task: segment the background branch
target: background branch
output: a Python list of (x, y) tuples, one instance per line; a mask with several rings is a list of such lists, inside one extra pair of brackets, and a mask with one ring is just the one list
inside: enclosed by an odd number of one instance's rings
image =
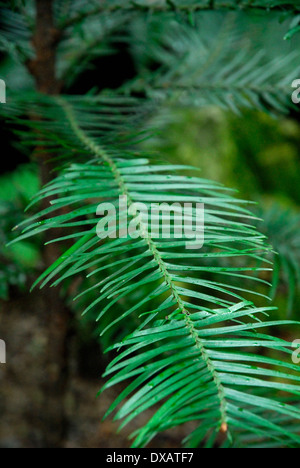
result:
[(208, 11), (212, 10), (223, 11), (255, 11), (264, 10), (282, 12), (289, 12), (296, 13), (300, 12), (300, 4), (293, 1), (255, 1), (257, 2), (240, 0), (219, 2), (203, 0), (201, 2), (197, 2), (186, 4), (170, 0), (166, 0), (164, 4), (150, 2), (145, 5), (133, 0), (131, 1), (111, 4), (111, 2), (99, 2), (99, 4), (89, 10), (81, 12), (61, 23), (60, 29), (65, 29), (74, 25), (88, 17), (103, 13), (111, 13), (119, 11), (128, 12), (148, 12), (157, 13), (170, 12), (190, 14), (202, 11)]

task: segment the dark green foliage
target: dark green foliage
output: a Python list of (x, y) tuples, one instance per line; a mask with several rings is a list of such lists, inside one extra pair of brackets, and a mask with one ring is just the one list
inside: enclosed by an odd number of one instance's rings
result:
[(16, 286), (24, 288), (26, 277), (23, 270), (8, 258), (7, 259), (5, 246), (8, 241), (7, 234), (14, 225), (17, 219), (19, 219), (20, 211), (17, 211), (14, 206), (9, 203), (0, 202), (0, 241), (1, 245), (0, 256), (0, 299), (8, 299), (9, 295), (9, 286)]
[[(96, 107), (90, 104), (88, 121), (84, 105), (71, 99), (47, 99), (48, 105), (43, 107), (43, 115), (47, 122), (47, 131), (43, 136), (56, 153), (65, 159), (69, 148), (78, 155), (89, 157), (90, 162), (68, 166), (34, 201), (58, 195), (50, 208), (27, 221), (21, 240), (49, 229), (69, 228), (72, 232), (60, 240), (73, 239), (75, 243), (40, 279), (44, 285), (50, 281), (55, 285), (66, 279), (85, 272), (92, 276), (108, 269), (114, 271), (92, 287), (101, 293), (84, 312), (96, 309), (102, 333), (134, 315), (139, 317), (140, 323), (136, 329), (133, 321), (131, 332), (111, 348), (124, 349), (108, 368), (107, 375), (116, 374), (108, 383), (106, 387), (131, 378), (135, 378), (117, 401), (111, 410), (127, 396), (132, 395), (116, 415), (128, 422), (144, 409), (161, 402), (161, 407), (145, 427), (136, 434), (134, 446), (146, 445), (158, 432), (190, 420), (198, 420), (202, 422), (197, 431), (186, 441), (189, 446), (199, 445), (208, 430), (212, 428), (216, 438), (221, 429), (232, 425), (228, 437), (235, 439), (235, 426), (242, 429), (245, 422), (249, 431), (262, 434), (269, 427), (270, 439), (282, 437), (282, 443), (292, 444), (298, 440), (296, 435), (288, 432), (264, 415), (267, 411), (297, 417), (295, 409), (266, 396), (249, 396), (248, 391), (252, 387), (284, 390), (298, 395), (300, 387), (286, 383), (287, 378), (298, 382), (298, 377), (276, 370), (268, 370), (260, 364), (266, 363), (297, 371), (297, 366), (251, 353), (242, 353), (240, 348), (263, 347), (289, 353), (289, 343), (260, 334), (259, 329), (284, 323), (270, 320), (261, 322), (262, 316), (272, 314), (272, 308), (258, 308), (243, 299), (244, 287), (232, 287), (226, 284), (227, 275), (247, 279), (256, 267), (220, 267), (205, 266), (204, 258), (222, 258), (243, 257), (260, 261), (265, 248), (262, 237), (248, 224), (252, 215), (217, 184), (195, 177), (177, 175), (178, 167), (149, 162), (145, 154), (138, 155), (107, 143), (102, 131), (101, 106), (107, 122), (115, 99), (103, 97)], [(206, 203), (205, 250), (190, 253), (185, 247), (185, 240), (156, 240), (147, 236), (143, 239), (112, 239), (103, 243), (98, 239), (95, 229), (98, 219), (95, 215), (99, 201), (109, 201), (117, 205), (118, 195), (128, 195), (129, 206), (135, 202), (191, 201)], [(150, 293), (120, 315), (114, 306), (147, 284), (152, 289)], [(55, 216), (56, 209), (70, 207), (69, 214)], [(109, 324), (103, 327), (100, 322), (105, 313), (110, 315)], [(219, 281), (207, 280), (210, 273), (218, 274)], [(153, 310), (150, 306), (154, 299), (158, 305)], [(145, 230), (143, 218), (139, 229)], [(190, 375), (199, 376), (191, 382)]]
[(1, 196), (0, 209), (0, 298), (7, 300), (10, 296), (10, 288), (15, 287), (20, 290), (24, 291), (30, 275), (39, 258), (37, 251), (38, 247), (37, 243), (29, 242), (20, 243), (11, 248), (5, 247), (11, 238), (11, 233), (16, 224), (25, 219), (24, 210), (27, 205), (34, 190), (38, 190), (38, 185), (36, 177), (31, 168), (24, 166), (13, 175), (5, 175), (0, 177), (0, 196)]
[(291, 315), (293, 311), (295, 296), (299, 289), (300, 279), (300, 218), (299, 214), (295, 214), (292, 210), (283, 209), (279, 206), (273, 206), (271, 209), (264, 210), (259, 213), (263, 218), (264, 221), (259, 224), (264, 233), (269, 239), (274, 249), (273, 262), (274, 262), (273, 283), (271, 295), (275, 297), (279, 289), (283, 287), (287, 288), (289, 292), (288, 305), (288, 314)]

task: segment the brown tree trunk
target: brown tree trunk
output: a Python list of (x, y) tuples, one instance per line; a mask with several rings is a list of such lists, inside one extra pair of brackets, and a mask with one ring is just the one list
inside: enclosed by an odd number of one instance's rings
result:
[(60, 90), (60, 84), (56, 76), (56, 47), (61, 34), (55, 27), (53, 13), (53, 0), (36, 0), (36, 27), (35, 34), (33, 38), (33, 44), (36, 52), (36, 56), (34, 60), (30, 61), (28, 65), (30, 70), (36, 81), (37, 90), (46, 94), (58, 94)]
[[(42, 289), (46, 313), (45, 319), (48, 331), (45, 362), (45, 376), (43, 388), (44, 401), (41, 415), (37, 415), (44, 435), (44, 443), (45, 447), (55, 448), (63, 446), (67, 428), (67, 420), (65, 412), (65, 397), (68, 380), (68, 352), (71, 330), (71, 319), (70, 312), (66, 306), (62, 297), (60, 288)], [(53, 0), (36, 0), (36, 29), (33, 39), (33, 43), (36, 53), (35, 59), (28, 63), (28, 68), (35, 80), (37, 90), (43, 94), (54, 95), (60, 92), (61, 86), (56, 76), (56, 49), (60, 34), (55, 28), (53, 13)], [(40, 168), (40, 178), (43, 186), (53, 178), (52, 165), (49, 161), (50, 157), (40, 148), (35, 151), (35, 156)], [(49, 267), (60, 255), (60, 250), (54, 243), (43, 248), (43, 256), (45, 268)], [(46, 233), (45, 242), (51, 239)], [(43, 208), (50, 205), (46, 200)]]

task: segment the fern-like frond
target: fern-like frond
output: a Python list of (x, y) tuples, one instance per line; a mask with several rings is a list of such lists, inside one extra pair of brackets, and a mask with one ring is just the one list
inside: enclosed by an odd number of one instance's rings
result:
[[(187, 446), (194, 447), (206, 443), (213, 444), (221, 431), (229, 446), (244, 429), (253, 436), (266, 437), (280, 446), (299, 446), (300, 438), (298, 431), (280, 424), (280, 418), (285, 417), (297, 422), (300, 418), (300, 409), (260, 392), (265, 389), (275, 393), (284, 392), (300, 396), (299, 368), (282, 357), (291, 355), (290, 343), (263, 333), (259, 330), (285, 323), (264, 319), (273, 308), (259, 308), (244, 299), (245, 287), (229, 287), (225, 279), (230, 275), (242, 280), (252, 275), (268, 250), (261, 235), (250, 224), (252, 215), (244, 205), (221, 186), (193, 175), (177, 175), (178, 171), (191, 169), (158, 163), (117, 143), (106, 146), (101, 133), (103, 122), (91, 114), (79, 112), (73, 99), (48, 98), (49, 104), (43, 108), (45, 126), (38, 123), (36, 128), (57, 153), (63, 155), (62, 147), (85, 156), (87, 161), (67, 166), (56, 179), (44, 188), (34, 200), (51, 199), (51, 205), (24, 224), (21, 239), (52, 229), (69, 229), (69, 234), (53, 241), (72, 240), (74, 244), (42, 276), (38, 282), (55, 285), (73, 276), (84, 273), (90, 275), (110, 271), (93, 289), (98, 295), (85, 312), (96, 309), (102, 333), (124, 320), (128, 323), (133, 316), (140, 322), (121, 341), (112, 346), (118, 353), (105, 374), (110, 377), (104, 389), (121, 382), (129, 383), (106, 414), (117, 409), (116, 419), (123, 419), (122, 427), (148, 408), (156, 408), (153, 417), (133, 434), (133, 447), (145, 446), (157, 433), (189, 421), (199, 421), (199, 427), (184, 441)], [(172, 219), (163, 211), (157, 216), (152, 214), (155, 226), (163, 221), (170, 229), (169, 238), (151, 236), (144, 212), (138, 214), (133, 210), (135, 202), (147, 205), (163, 203), (205, 203), (205, 242), (203, 250), (186, 250), (187, 238), (178, 239), (172, 229), (177, 220), (176, 210)], [(117, 230), (121, 236), (101, 239), (97, 236), (98, 218), (96, 214), (99, 203), (108, 202), (117, 207), (119, 196), (126, 197), (129, 216), (118, 220)], [(207, 257), (229, 258), (235, 257), (246, 260), (243, 267), (213, 267), (204, 265)], [(117, 306), (146, 285), (150, 292), (119, 316)], [(254, 353), (261, 348), (280, 352), (281, 358), (277, 359)], [(134, 222), (139, 234), (135, 239), (122, 231)], [(104, 330), (101, 325), (104, 314), (114, 317)], [(115, 226), (108, 224), (108, 234), (113, 234)], [(219, 278), (210, 280), (211, 272)], [(196, 221), (194, 209), (190, 217)]]
[[(219, 17), (213, 14), (204, 16), (195, 16), (195, 24), (192, 26), (185, 22), (176, 21), (170, 18), (162, 23), (157, 19), (147, 23), (143, 22), (136, 28), (133, 42), (138, 53), (138, 62), (154, 62), (159, 70), (155, 73), (147, 71), (147, 65), (143, 70), (143, 81), (139, 77), (132, 86), (137, 92), (144, 89), (148, 96), (159, 100), (168, 98), (169, 100), (200, 107), (211, 105), (236, 111), (245, 108), (276, 111), (280, 113), (285, 112), (293, 106), (291, 98), (291, 88), (293, 80), (299, 75), (300, 70), (296, 64), (299, 60), (299, 54), (295, 49), (292, 53), (282, 39), (283, 46), (277, 47), (275, 56), (272, 49), (263, 44), (266, 39), (264, 30), (264, 37), (248, 22), (244, 23), (245, 18), (235, 14)], [(142, 29), (147, 31), (144, 42), (137, 41)]]
[[(117, 142), (125, 150), (128, 145), (146, 138), (148, 133), (144, 127), (146, 118), (153, 113), (156, 108), (154, 104), (146, 100), (115, 94), (99, 94), (91, 93), (84, 96), (66, 96), (67, 102), (73, 106), (76, 119), (80, 119), (82, 128), (98, 139), (105, 148), (109, 148)], [(13, 121), (17, 126), (16, 134), (22, 139), (22, 145), (34, 148), (41, 145), (47, 148), (48, 154), (53, 153), (53, 158), (66, 162), (74, 161), (87, 161), (87, 152), (84, 148), (76, 154), (74, 150), (69, 127), (65, 125), (65, 115), (57, 102), (48, 96), (32, 92), (25, 92), (21, 94), (10, 93), (8, 104), (0, 109), (3, 118)], [(59, 157), (55, 156), (59, 137), (65, 151)], [(34, 116), (34, 120), (27, 119), (26, 115)], [(27, 128), (33, 130), (28, 133)]]
[(8, 54), (17, 62), (23, 63), (32, 58), (33, 56), (33, 48), (31, 43), (31, 39), (34, 27), (33, 24), (34, 11), (32, 2), (28, 3), (27, 8), (20, 4), (18, 9), (14, 10), (10, 9), (6, 4), (0, 3), (0, 15), (1, 13), (0, 22), (1, 29), (0, 42), (0, 51)]
[[(60, 31), (60, 22), (69, 10), (67, 2), (55, 7), (55, 24), (59, 45), (57, 52), (57, 77), (66, 88), (71, 85), (83, 71), (87, 69), (95, 57), (113, 53), (115, 42), (124, 42), (132, 44), (132, 51), (138, 51), (137, 62), (150, 62), (150, 66), (144, 66), (135, 80), (125, 84), (122, 91), (128, 94), (143, 95), (157, 101), (169, 99), (175, 102), (203, 107), (212, 105), (236, 111), (245, 108), (250, 108), (280, 112), (287, 112), (293, 105), (291, 97), (293, 82), (300, 74), (299, 53), (296, 48), (292, 53), (288, 47), (277, 47), (275, 55), (272, 46), (267, 45), (265, 30), (268, 26), (274, 35), (278, 26), (278, 18), (271, 15), (266, 23), (263, 33), (258, 34), (255, 26), (243, 15), (236, 14), (222, 15), (195, 13), (192, 26), (187, 20), (165, 14), (151, 18), (118, 11), (113, 15), (106, 13), (89, 17), (79, 26), (73, 30)], [(30, 1), (28, 7), (14, 11), (2, 9), (3, 32), (0, 42), (3, 51), (9, 52), (15, 61), (28, 63), (33, 57), (34, 53), (31, 41), (34, 30), (34, 9)], [(80, 2), (72, 4), (72, 11), (85, 11)], [(282, 40), (283, 32), (278, 35), (278, 39)], [(153, 60), (157, 71), (153, 73)], [(276, 28), (270, 27), (276, 22)], [(129, 38), (129, 29), (133, 34)], [(88, 10), (92, 5), (85, 5)], [(144, 57), (139, 53), (143, 50)]]

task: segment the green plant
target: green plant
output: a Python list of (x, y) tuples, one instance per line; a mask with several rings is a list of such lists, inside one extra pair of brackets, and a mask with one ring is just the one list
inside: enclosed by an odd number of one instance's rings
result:
[(39, 257), (37, 250), (37, 245), (31, 242), (26, 242), (20, 243), (10, 248), (5, 247), (11, 238), (11, 232), (18, 222), (25, 218), (24, 211), (34, 191), (38, 190), (37, 178), (32, 169), (25, 166), (16, 171), (11, 175), (4, 175), (0, 177), (0, 198), (0, 257), (1, 261), (0, 266), (0, 279), (1, 277), (0, 296), (1, 299), (8, 300), (10, 296), (10, 287), (14, 286), (22, 291), (26, 290), (26, 282), (28, 285), (28, 278), (34, 267), (37, 265)]
[[(291, 362), (291, 343), (258, 330), (291, 323), (269, 319), (273, 307), (256, 307), (253, 302), (245, 299), (248, 294), (257, 294), (254, 287), (249, 290), (241, 283), (245, 280), (266, 281), (253, 273), (271, 270), (270, 263), (263, 258), (271, 250), (253, 225), (255, 219), (244, 202), (233, 197), (230, 190), (197, 176), (194, 168), (166, 164), (157, 155), (140, 150), (139, 143), (157, 130), (148, 127), (150, 119), (160, 111), (161, 103), (169, 99), (172, 104), (216, 105), (240, 111), (245, 107), (258, 108), (272, 112), (287, 112), (291, 106), (290, 84), (295, 72), (293, 65), (297, 52), (274, 54), (273, 48), (261, 53), (262, 43), (242, 31), (248, 18), (229, 15), (224, 18), (212, 13), (202, 23), (202, 9), (214, 9), (210, 2), (187, 2), (181, 7), (172, 2), (157, 2), (152, 19), (145, 16), (146, 2), (110, 3), (92, 11), (80, 2), (72, 2), (71, 14), (62, 13), (70, 2), (56, 2), (52, 20), (56, 27), (55, 40), (48, 44), (57, 52), (59, 66), (56, 78), (63, 79), (70, 65), (64, 62), (64, 52), (70, 40), (93, 47), (88, 36), (90, 21), (109, 22), (111, 15), (130, 14), (131, 25), (125, 32), (125, 42), (132, 44), (139, 74), (116, 91), (93, 91), (85, 96), (58, 95), (65, 84), (65, 93), (73, 80), (51, 82), (37, 72), (41, 63), (34, 61), (28, 40), (35, 27), (29, 9), (21, 6), (12, 14), (17, 16), (22, 34), (7, 24), (9, 47), (35, 76), (40, 92), (11, 93), (9, 104), (4, 111), (17, 129), (23, 143), (54, 159), (59, 174), (34, 197), (31, 206), (42, 201), (43, 209), (21, 224), (23, 228), (19, 241), (49, 231), (54, 233), (48, 243), (61, 242), (66, 246), (65, 251), (35, 283), (58, 285), (80, 275), (94, 278), (93, 285), (84, 285), (80, 298), (88, 293), (89, 302), (84, 313), (95, 313), (102, 333), (116, 329), (119, 337), (117, 341), (110, 334), (109, 348), (116, 353), (105, 373), (109, 379), (103, 390), (122, 382), (128, 383), (106, 415), (117, 409), (116, 418), (127, 424), (147, 408), (156, 408), (151, 419), (133, 434), (133, 447), (146, 446), (159, 432), (195, 420), (199, 426), (184, 440), (186, 446), (299, 446), (300, 409), (294, 402), (300, 395), (299, 367)], [(125, 223), (135, 222), (143, 236), (101, 240), (96, 236), (97, 206), (104, 201), (117, 205), (119, 196), (127, 196), (129, 212), (134, 203), (188, 202), (205, 203), (205, 245), (199, 252), (185, 249), (187, 239), (153, 239), (149, 234), (143, 217), (136, 219), (134, 213)], [(295, 2), (262, 2), (216, 2), (224, 10), (232, 10), (239, 6), (298, 12)], [(176, 219), (161, 213), (156, 222), (168, 223), (171, 232)], [(74, 66), (80, 55), (71, 57), (72, 73), (81, 73), (81, 66)], [(112, 15), (112, 39), (120, 26)], [(84, 64), (100, 51), (97, 43)], [(146, 33), (146, 41), (136, 42), (141, 30)], [(240, 285), (233, 287), (228, 277), (238, 278)], [(274, 16), (271, 28), (276, 32), (278, 16)], [(223, 262), (213, 267), (210, 262), (214, 259)], [(238, 266), (231, 266), (232, 257), (237, 260)]]
[(294, 307), (296, 293), (299, 289), (300, 270), (299, 269), (299, 251), (300, 243), (299, 234), (300, 220), (299, 215), (295, 213), (290, 209), (284, 209), (279, 206), (273, 206), (266, 210), (260, 210), (259, 216), (263, 217), (264, 221), (259, 223), (261, 229), (268, 238), (273, 247), (274, 251), (272, 258), (274, 264), (271, 297), (275, 297), (280, 287), (284, 287), (289, 290), (288, 299), (288, 314), (291, 315)]

